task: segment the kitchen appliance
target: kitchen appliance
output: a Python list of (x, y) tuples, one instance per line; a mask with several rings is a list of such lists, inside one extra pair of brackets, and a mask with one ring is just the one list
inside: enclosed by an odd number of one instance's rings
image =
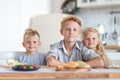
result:
[(100, 39), (102, 40), (102, 44), (105, 45), (106, 45), (105, 38), (106, 37), (104, 27), (102, 24), (98, 24), (97, 29), (100, 35)]
[(77, 9), (77, 4), (76, 0), (65, 0), (61, 7), (63, 13), (74, 14), (76, 11), (77, 13), (78, 7)]
[(113, 26), (113, 30), (112, 37), (115, 41), (117, 39), (118, 35), (117, 31), (116, 30), (116, 17), (117, 16), (113, 15), (114, 20), (113, 23), (114, 21)]
[(105, 35), (104, 26), (100, 24), (99, 23), (97, 27), (99, 34), (100, 32), (100, 37), (102, 41), (103, 41), (105, 37), (103, 36)]

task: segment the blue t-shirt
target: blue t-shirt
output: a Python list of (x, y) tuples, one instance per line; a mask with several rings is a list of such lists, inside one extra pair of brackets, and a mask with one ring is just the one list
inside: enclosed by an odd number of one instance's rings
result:
[(33, 54), (35, 55), (30, 56), (25, 53), (22, 53), (22, 54), (18, 56), (18, 60), (20, 63), (24, 63), (28, 65), (45, 65), (46, 64), (45, 55), (42, 54), (37, 52), (38, 53)]

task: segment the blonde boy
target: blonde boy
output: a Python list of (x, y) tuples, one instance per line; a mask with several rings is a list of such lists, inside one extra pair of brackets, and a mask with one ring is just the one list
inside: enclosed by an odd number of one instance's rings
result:
[(27, 30), (26, 28), (23, 38), (23, 43), (22, 43), (24, 48), (26, 49), (26, 52), (22, 54), (18, 57), (18, 61), (21, 63), (24, 63), (30, 65), (44, 65), (45, 63), (45, 56), (42, 54), (38, 52), (37, 51), (37, 50), (41, 44), (40, 40), (40, 36), (38, 32), (36, 30), (28, 28)]

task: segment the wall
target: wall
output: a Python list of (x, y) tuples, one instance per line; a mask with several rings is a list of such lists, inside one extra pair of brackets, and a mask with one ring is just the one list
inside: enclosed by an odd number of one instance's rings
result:
[(36, 15), (41, 14), (45, 14), (50, 13), (50, 3), (49, 1), (51, 0), (0, 0), (0, 21), (1, 25), (0, 34), (0, 51), (24, 51), (24, 49), (22, 45), (22, 38), (24, 31), (28, 26), (30, 18)]
[(51, 12), (54, 13), (61, 13), (62, 11), (61, 10), (61, 6), (65, 0), (51, 0), (50, 4), (51, 2)]
[[(0, 33), (0, 51), (13, 50), (16, 48), (18, 49), (18, 47), (16, 46), (20, 45), (19, 41), (21, 41), (19, 38), (21, 33), (19, 32), (23, 31), (20, 29), (24, 29), (23, 28), (20, 21), (21, 21), (20, 16), (20, 6), (19, 8), (20, 3), (19, 0), (0, 0), (0, 14), (1, 12), (0, 18), (1, 16), (0, 21), (1, 25), (0, 28), (1, 26)], [(20, 46), (19, 48), (21, 49)], [(14, 48), (13, 46), (14, 44)], [(19, 28), (20, 27), (22, 28)]]

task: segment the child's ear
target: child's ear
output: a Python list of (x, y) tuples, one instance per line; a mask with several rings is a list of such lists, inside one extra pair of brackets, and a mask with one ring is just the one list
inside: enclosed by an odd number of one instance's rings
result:
[(61, 28), (60, 31), (61, 35), (63, 35), (63, 33), (61, 32), (63, 32)]
[(80, 30), (79, 33), (80, 36), (82, 34), (82, 30)]
[(25, 43), (23, 41), (22, 43), (23, 47), (25, 47)]

